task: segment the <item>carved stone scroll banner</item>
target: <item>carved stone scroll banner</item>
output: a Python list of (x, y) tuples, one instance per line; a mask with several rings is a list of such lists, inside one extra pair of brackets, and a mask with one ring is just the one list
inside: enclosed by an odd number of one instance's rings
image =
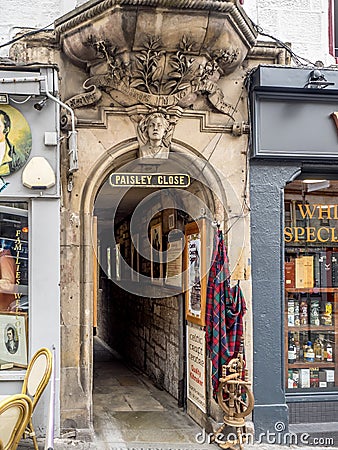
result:
[(66, 104), (72, 108), (73, 109), (75, 109), (81, 107), (90, 106), (98, 103), (102, 97), (102, 92), (96, 87), (98, 86), (93, 85), (86, 87), (86, 81), (83, 85), (85, 89), (91, 89), (90, 91), (79, 94), (67, 100)]
[(215, 108), (220, 112), (228, 116), (234, 120), (234, 116), (236, 109), (230, 104), (225, 102), (223, 93), (216, 83), (209, 81), (191, 85), (173, 95), (156, 95), (143, 92), (127, 85), (123, 81), (117, 82), (110, 78), (108, 73), (103, 76), (100, 75), (92, 77), (88, 80), (95, 85), (93, 91), (87, 93), (79, 94), (67, 100), (66, 104), (73, 108), (77, 108), (96, 104), (102, 96), (102, 94), (99, 89), (108, 90), (116, 90), (124, 94), (131, 99), (136, 101), (128, 103), (128, 107), (131, 104), (143, 104), (154, 108), (159, 107), (165, 108), (175, 106), (186, 107), (184, 100), (194, 93), (203, 93), (207, 95), (208, 99)]

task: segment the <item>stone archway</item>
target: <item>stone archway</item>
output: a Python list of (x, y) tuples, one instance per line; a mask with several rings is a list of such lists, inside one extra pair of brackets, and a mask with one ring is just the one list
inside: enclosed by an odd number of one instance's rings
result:
[[(127, 140), (114, 146), (101, 156), (92, 167), (83, 186), (80, 203), (80, 225), (79, 266), (80, 284), (78, 312), (79, 316), (79, 336), (80, 346), (78, 366), (79, 381), (84, 398), (82, 417), (82, 423), (87, 423), (87, 427), (91, 428), (92, 418), (92, 400), (93, 338), (92, 320), (93, 314), (93, 296), (92, 222), (94, 202), (99, 189), (112, 171), (137, 158), (138, 143), (134, 140)], [(225, 201), (224, 183), (219, 179), (219, 175), (209, 166), (203, 175), (205, 184), (208, 188), (204, 194), (205, 201), (212, 204), (213, 210), (217, 211), (218, 217)], [(197, 167), (200, 162), (205, 166), (205, 161), (197, 150), (181, 142), (173, 142), (172, 151), (185, 156), (190, 165), (194, 162)], [(222, 198), (217, 198), (217, 192)], [(215, 194), (211, 191), (214, 186)], [(222, 217), (224, 220), (224, 210)]]

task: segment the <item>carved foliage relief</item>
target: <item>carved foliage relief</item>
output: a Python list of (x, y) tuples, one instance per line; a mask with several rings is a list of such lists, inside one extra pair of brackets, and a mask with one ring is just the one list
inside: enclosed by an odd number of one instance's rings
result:
[(206, 53), (202, 56), (194, 53), (194, 42), (183, 36), (175, 53), (166, 52), (159, 37), (149, 36), (144, 42), (140, 51), (132, 53), (121, 52), (119, 48), (106, 41), (98, 41), (91, 37), (87, 40), (87, 45), (96, 50), (98, 61), (105, 65), (106, 70), (100, 70), (100, 74), (92, 76), (86, 80), (83, 86), (87, 92), (68, 99), (67, 104), (73, 108), (81, 107), (96, 103), (100, 100), (102, 91), (106, 92), (114, 101), (123, 106), (128, 106), (140, 104), (152, 108), (169, 108), (177, 106), (184, 108), (191, 107), (198, 97), (202, 96), (206, 99), (207, 107), (213, 109), (233, 118), (234, 110), (233, 106), (225, 102), (223, 93), (217, 85), (217, 81), (223, 74), (222, 68), (236, 61), (239, 55), (239, 50), (221, 50), (211, 53)]

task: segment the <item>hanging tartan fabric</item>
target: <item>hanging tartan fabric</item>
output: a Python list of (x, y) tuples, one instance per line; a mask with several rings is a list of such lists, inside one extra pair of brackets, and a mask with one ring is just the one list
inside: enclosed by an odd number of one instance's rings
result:
[(224, 244), (223, 235), (220, 229), (215, 233), (212, 263), (209, 273), (207, 291), (206, 316), (206, 332), (207, 348), (211, 357), (212, 363), (212, 377), (213, 395), (216, 399), (218, 389), (219, 379), (222, 373), (222, 365), (227, 364), (231, 358), (235, 357), (239, 350), (243, 333), (243, 316), (246, 310), (245, 301), (238, 282), (234, 288), (230, 288), (230, 281), (229, 262)]

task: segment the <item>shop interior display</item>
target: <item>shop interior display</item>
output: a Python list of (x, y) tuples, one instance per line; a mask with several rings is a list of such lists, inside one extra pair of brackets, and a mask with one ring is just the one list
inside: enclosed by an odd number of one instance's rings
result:
[(303, 181), (297, 181), (290, 184), (285, 191), (285, 225), (284, 232), (285, 254), (284, 274), (285, 300), (285, 345), (286, 390), (333, 390), (338, 387), (338, 370), (336, 366), (338, 359), (338, 320), (337, 316), (338, 306), (338, 217), (337, 192), (338, 182), (334, 181), (307, 183)]

